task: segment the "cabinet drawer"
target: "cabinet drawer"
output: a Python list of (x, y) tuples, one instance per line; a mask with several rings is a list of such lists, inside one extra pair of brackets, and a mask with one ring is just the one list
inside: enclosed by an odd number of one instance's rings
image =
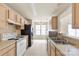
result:
[(14, 47), (15, 49), (15, 44), (13, 44), (9, 46), (4, 48), (5, 49), (0, 50), (0, 55), (4, 55), (6, 53), (11, 49)]

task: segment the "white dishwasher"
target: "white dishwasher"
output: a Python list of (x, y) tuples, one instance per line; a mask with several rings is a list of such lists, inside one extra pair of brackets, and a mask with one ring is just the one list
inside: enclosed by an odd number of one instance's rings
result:
[(23, 56), (26, 52), (26, 39), (22, 38), (20, 38), (17, 40), (17, 44), (16, 48), (17, 46), (16, 55), (19, 56)]

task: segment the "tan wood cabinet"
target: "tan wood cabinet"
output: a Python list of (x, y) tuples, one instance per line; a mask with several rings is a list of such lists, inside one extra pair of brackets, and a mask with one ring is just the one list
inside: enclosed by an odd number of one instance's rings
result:
[(50, 51), (51, 53), (50, 49), (51, 49), (50, 43), (51, 43), (49, 39), (48, 38), (48, 42), (47, 45), (48, 43), (47, 47), (48, 55), (49, 57), (51, 55)]
[(21, 23), (21, 29), (24, 29), (24, 24), (25, 20), (26, 19), (22, 18)]
[(8, 19), (14, 21), (12, 22), (16, 22), (17, 16), (15, 12), (13, 10), (9, 9), (8, 12)]
[(47, 42), (47, 46), (48, 56), (65, 56), (60, 52), (62, 51), (58, 50), (58, 48), (54, 45), (50, 39), (48, 39)]
[[(7, 23), (6, 22), (8, 21), (6, 19), (7, 18), (7, 8), (0, 4), (0, 32), (6, 32), (4, 31), (6, 28), (7, 27)], [(3, 30), (4, 29), (4, 30)]]
[(56, 51), (56, 56), (63, 56), (63, 54), (61, 54), (61, 53), (57, 48)]
[(73, 3), (72, 6), (72, 28), (74, 29), (78, 29), (79, 27), (79, 3)]
[(28, 21), (26, 20), (25, 19), (24, 24), (28, 24)]
[(10, 50), (6, 53), (1, 56), (15, 56), (15, 48), (14, 48)]
[(51, 42), (51, 56), (55, 56), (55, 47)]
[(16, 49), (15, 51), (16, 47), (15, 49), (15, 43), (14, 43), (10, 45), (5, 47), (4, 49), (0, 50), (0, 56), (15, 56), (16, 54)]
[(4, 56), (9, 56), (8, 53), (3, 54), (5, 55), (1, 55)]
[(15, 56), (16, 52), (15, 54), (15, 48), (11, 49), (8, 53), (9, 56)]
[(32, 22), (26, 19), (24, 23), (28, 25), (32, 24), (30, 23)]
[(58, 17), (57, 16), (53, 16), (51, 19), (50, 23), (51, 25), (52, 30), (53, 29), (57, 29), (58, 27), (57, 23), (58, 25)]
[(21, 19), (22, 21), (21, 17), (22, 16), (17, 15), (17, 23), (21, 24)]

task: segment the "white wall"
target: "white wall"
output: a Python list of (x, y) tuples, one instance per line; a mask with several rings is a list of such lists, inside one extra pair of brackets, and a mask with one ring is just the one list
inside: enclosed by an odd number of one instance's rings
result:
[(68, 24), (72, 22), (72, 10), (71, 6), (69, 7), (60, 14), (58, 18), (58, 31), (64, 33), (64, 34), (68, 34)]

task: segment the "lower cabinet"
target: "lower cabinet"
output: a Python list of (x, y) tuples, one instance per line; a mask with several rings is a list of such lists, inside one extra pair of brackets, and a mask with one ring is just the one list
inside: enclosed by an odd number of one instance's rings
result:
[(47, 46), (48, 56), (63, 56), (63, 55), (52, 42), (52, 41), (48, 39), (47, 42)]
[(60, 51), (56, 49), (56, 56), (63, 56), (60, 52)]
[(6, 54), (0, 56), (9, 56), (7, 52)]
[(15, 56), (16, 55), (15, 44), (16, 43), (13, 44), (9, 46), (4, 48), (5, 49), (0, 50), (0, 56)]
[(48, 52), (48, 56), (52, 55), (51, 54), (50, 51), (51, 53), (50, 48), (51, 50), (50, 45), (50, 41), (48, 39), (48, 41), (47, 45), (48, 43), (47, 48)]
[(9, 56), (15, 56), (16, 52), (15, 54), (15, 48), (11, 49), (8, 53)]
[(1, 56), (15, 56), (15, 48), (14, 48), (10, 50)]
[(51, 42), (51, 50), (50, 48), (51, 52), (51, 56), (55, 56), (55, 47)]
[(48, 55), (50, 56), (51, 55), (50, 50), (50, 45), (49, 43), (48, 50)]

